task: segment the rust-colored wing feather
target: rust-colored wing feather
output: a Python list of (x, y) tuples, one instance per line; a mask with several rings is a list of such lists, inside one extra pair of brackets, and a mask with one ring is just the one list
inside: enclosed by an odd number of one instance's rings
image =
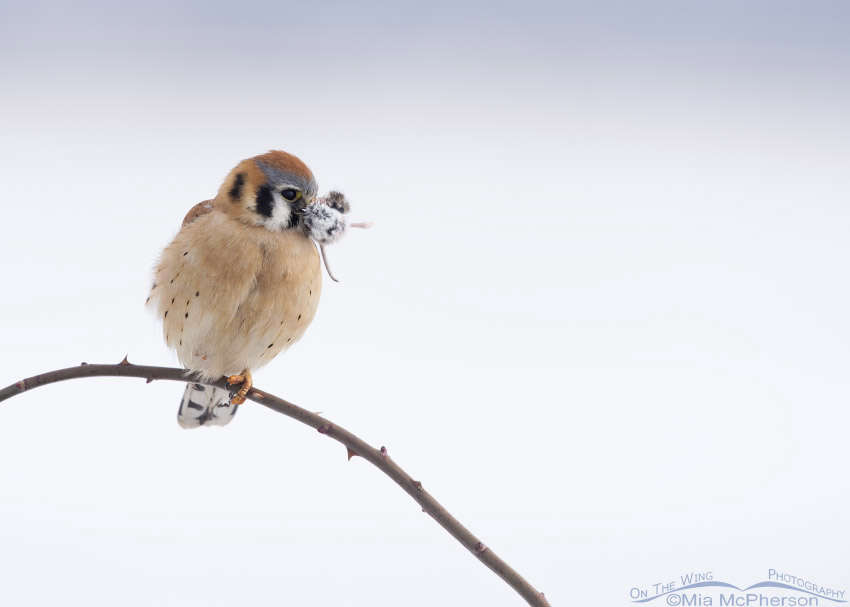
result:
[(201, 216), (210, 213), (213, 209), (213, 200), (206, 200), (194, 205), (183, 219), (182, 226), (184, 226), (192, 222)]

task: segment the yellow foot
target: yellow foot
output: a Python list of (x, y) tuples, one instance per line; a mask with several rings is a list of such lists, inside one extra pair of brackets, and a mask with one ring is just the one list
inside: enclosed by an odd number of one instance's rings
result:
[(228, 385), (242, 384), (238, 392), (231, 398), (230, 403), (234, 405), (239, 405), (245, 402), (247, 393), (249, 392), (253, 384), (250, 371), (244, 370), (241, 375), (233, 375), (229, 377), (227, 381)]

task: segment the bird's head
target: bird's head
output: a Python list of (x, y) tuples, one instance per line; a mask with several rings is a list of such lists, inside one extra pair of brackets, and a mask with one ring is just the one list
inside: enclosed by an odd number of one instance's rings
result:
[(226, 178), (215, 199), (214, 206), (219, 210), (247, 224), (264, 227), (274, 232), (294, 228), (303, 232), (302, 215), (305, 208), (315, 200), (318, 188), (315, 178), (309, 168), (297, 157), (282, 151), (271, 151), (265, 154), (244, 160), (237, 165)]

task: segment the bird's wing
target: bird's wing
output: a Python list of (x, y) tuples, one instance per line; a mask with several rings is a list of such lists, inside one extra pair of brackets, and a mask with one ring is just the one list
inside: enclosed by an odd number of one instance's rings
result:
[(184, 218), (181, 225), (184, 226), (194, 221), (201, 216), (212, 212), (213, 208), (213, 200), (207, 200), (196, 204), (192, 207)]

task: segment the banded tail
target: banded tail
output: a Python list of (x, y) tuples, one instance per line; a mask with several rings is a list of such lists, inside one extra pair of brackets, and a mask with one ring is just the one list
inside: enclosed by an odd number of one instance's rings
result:
[(190, 383), (186, 386), (177, 417), (180, 427), (187, 429), (213, 425), (223, 426), (230, 422), (238, 409), (238, 405), (231, 405), (229, 391), (196, 383)]

